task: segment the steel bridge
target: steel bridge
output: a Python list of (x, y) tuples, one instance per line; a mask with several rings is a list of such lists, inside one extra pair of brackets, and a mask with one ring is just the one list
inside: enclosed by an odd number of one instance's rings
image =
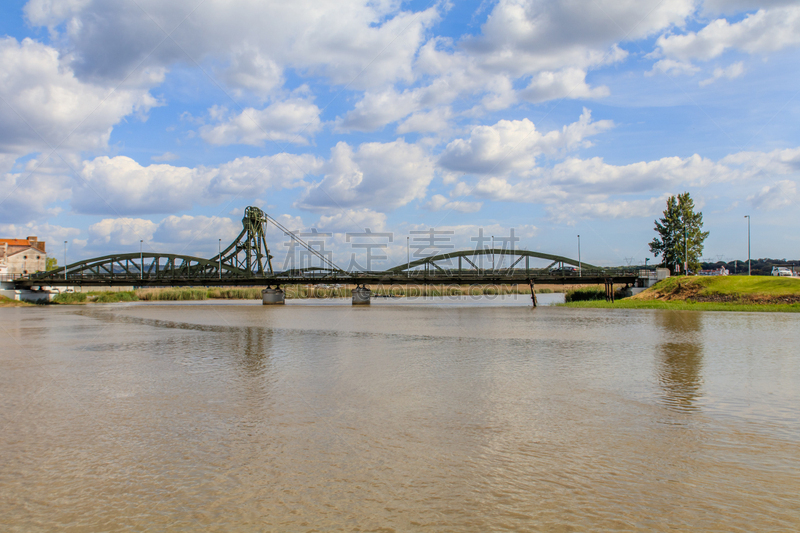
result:
[[(403, 285), (416, 284), (463, 285), (490, 284), (577, 284), (635, 284), (639, 273), (633, 270), (605, 269), (566, 257), (524, 250), (499, 248), (468, 250), (441, 254), (407, 262), (384, 271), (345, 271), (259, 208), (246, 207), (242, 221), (243, 229), (234, 241), (218, 255), (208, 259), (186, 255), (165, 253), (133, 253), (106, 255), (69, 264), (56, 269), (29, 275), (15, 280), (15, 287), (21, 289), (49, 286), (126, 286), (141, 287), (192, 286), (262, 286), (267, 287), (297, 284)], [(265, 237), (266, 226), (271, 223), (319, 261), (319, 266), (275, 271)], [(532, 268), (530, 259), (551, 261), (545, 268)], [(485, 266), (490, 256), (491, 266)], [(573, 271), (565, 266), (578, 267)]]

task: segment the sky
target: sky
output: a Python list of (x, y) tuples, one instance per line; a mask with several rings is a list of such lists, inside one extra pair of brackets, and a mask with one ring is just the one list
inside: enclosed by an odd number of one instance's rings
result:
[[(405, 262), (407, 257), (480, 246), (479, 236), (508, 239), (513, 232), (519, 248), (576, 258), (600, 266), (644, 264), (667, 197), (689, 191), (710, 233), (702, 257), (707, 260), (747, 259), (747, 215), (751, 216), (751, 257), (800, 259), (800, 2), (785, 0), (502, 0), (496, 1), (296, 0), (289, 2), (242, 0), (6, 0), (0, 12), (0, 237), (38, 236), (62, 264), (65, 240), (69, 262), (110, 253), (165, 252), (210, 257), (238, 235), (245, 206), (257, 206), (288, 227), (322, 243), (340, 266), (359, 265), (370, 252), (373, 270)], [(288, 238), (274, 227), (267, 234), (277, 270), (287, 264)]]

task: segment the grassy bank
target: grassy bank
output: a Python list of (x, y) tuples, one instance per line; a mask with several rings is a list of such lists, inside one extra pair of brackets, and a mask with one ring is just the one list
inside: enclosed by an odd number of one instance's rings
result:
[(716, 277), (678, 276), (669, 278), (633, 297), (618, 300), (613, 303), (602, 300), (573, 302), (564, 305), (571, 307), (596, 308), (704, 310), (711, 311), (745, 311), (800, 312), (800, 279), (763, 276), (722, 276)]
[[(131, 291), (109, 292), (98, 291), (60, 294), (54, 298), (53, 303), (64, 304), (107, 303), (133, 301), (195, 301), (213, 299), (231, 299), (260, 300), (262, 287), (230, 287), (210, 288), (179, 287), (175, 288), (148, 288)], [(388, 297), (418, 297), (491, 295), (530, 294), (528, 285), (481, 285), (463, 286), (429, 285), (392, 285), (369, 286), (374, 295)], [(297, 285), (282, 286), (288, 299), (325, 298), (348, 298), (352, 296), (352, 286), (328, 287)], [(566, 286), (544, 286), (535, 288), (538, 294), (587, 289), (585, 285), (568, 285)], [(591, 285), (588, 290), (599, 290)]]
[(28, 302), (23, 301), (15, 300), (2, 296), (0, 296), (0, 307), (21, 307), (34, 306), (35, 304)]

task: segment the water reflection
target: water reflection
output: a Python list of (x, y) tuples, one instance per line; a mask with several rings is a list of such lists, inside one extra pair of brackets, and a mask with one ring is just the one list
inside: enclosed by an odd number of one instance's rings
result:
[(665, 312), (657, 314), (657, 323), (664, 333), (664, 341), (659, 346), (659, 364), (657, 368), (657, 377), (662, 388), (664, 401), (669, 408), (685, 411), (694, 411), (699, 409), (698, 400), (702, 395), (702, 385), (703, 345), (701, 341), (702, 325), (702, 312), (679, 312)]

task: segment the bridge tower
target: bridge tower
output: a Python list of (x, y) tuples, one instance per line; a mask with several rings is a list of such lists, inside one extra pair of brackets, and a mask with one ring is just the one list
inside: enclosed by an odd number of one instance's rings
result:
[(274, 274), (271, 262), (272, 256), (269, 251), (266, 241), (265, 232), (268, 216), (260, 209), (251, 205), (245, 209), (245, 213), (242, 221), (243, 229), (236, 239), (219, 255), (214, 257), (210, 261), (220, 261), (224, 264), (252, 273), (257, 277), (263, 277)]

